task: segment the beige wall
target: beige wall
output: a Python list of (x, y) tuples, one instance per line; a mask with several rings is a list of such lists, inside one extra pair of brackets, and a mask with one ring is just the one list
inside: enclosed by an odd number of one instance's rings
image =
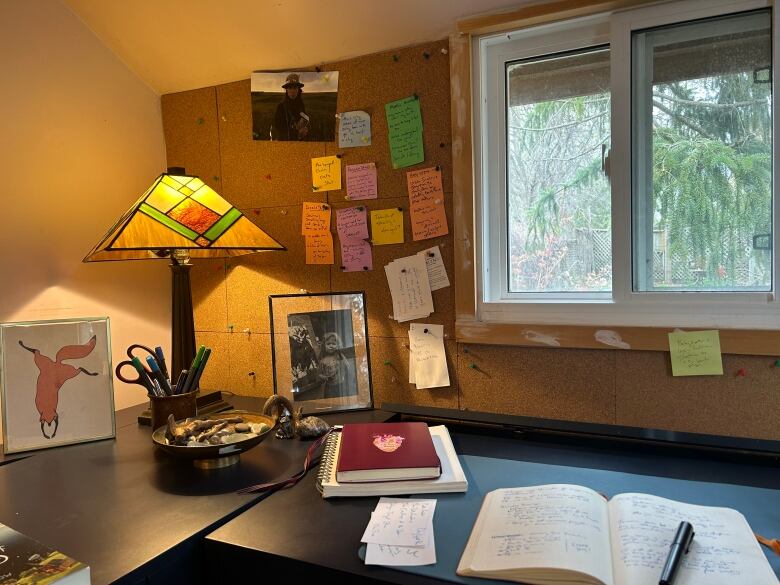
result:
[[(159, 97), (110, 52), (72, 12), (57, 0), (4, 0), (0, 1), (0, 103), (2, 107), (0, 137), (0, 321), (9, 321), (107, 315), (111, 320), (114, 365), (131, 342), (170, 347), (170, 276), (165, 262), (129, 262), (81, 264), (81, 259), (166, 166)], [(116, 382), (115, 397), (117, 409), (145, 401), (141, 388)]]

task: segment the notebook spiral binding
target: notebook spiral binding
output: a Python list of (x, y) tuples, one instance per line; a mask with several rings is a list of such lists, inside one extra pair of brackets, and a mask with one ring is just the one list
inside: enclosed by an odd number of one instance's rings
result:
[(336, 464), (338, 453), (337, 454), (338, 440), (340, 436), (340, 432), (334, 432), (327, 438), (321, 458), (316, 483), (319, 487), (328, 480), (332, 473), (333, 468)]

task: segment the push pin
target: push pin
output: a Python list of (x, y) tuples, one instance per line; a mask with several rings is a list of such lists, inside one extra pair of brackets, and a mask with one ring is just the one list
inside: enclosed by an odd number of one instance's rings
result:
[(779, 358), (775, 360), (774, 367), (780, 367), (780, 358)]
[(430, 53), (429, 53), (426, 51), (425, 50), (422, 54), (423, 58), (427, 60), (428, 59), (430, 58)]
[(362, 206), (358, 206), (356, 209), (361, 212), (364, 211), (364, 207)]
[(364, 271), (368, 271), (368, 267), (367, 266), (363, 266), (363, 269)]
[(260, 210), (256, 209), (254, 209), (253, 212), (255, 215), (259, 215), (260, 214)]
[(439, 171), (441, 170), (439, 165), (436, 165), (435, 169), (437, 170), (435, 171)]
[(266, 180), (271, 180), (272, 178), (271, 174), (267, 174), (265, 177)]
[(443, 142), (440, 142), (439, 146), (441, 147), (439, 148), (443, 148), (447, 145)]
[(423, 330), (424, 334), (428, 334), (429, 332), (430, 331), (426, 328)]
[(246, 328), (242, 330), (242, 332), (247, 334), (251, 334), (251, 330), (248, 328)]
[(216, 175), (211, 178), (215, 181), (220, 181), (220, 176), (216, 176)]
[(463, 353), (468, 354), (470, 353), (470, 351), (468, 347), (463, 347)]
[(397, 207), (397, 211), (402, 212), (403, 210), (403, 208), (401, 207)]
[(477, 370), (478, 368), (476, 364), (472, 362), (468, 364), (468, 367), (472, 369)]
[(309, 292), (305, 289), (301, 288), (299, 293), (306, 294)]
[(430, 258), (434, 258), (436, 256), (434, 252), (428, 252), (427, 256)]
[(315, 191), (319, 190), (318, 189), (318, 187), (316, 186), (312, 186), (312, 190)]
[(386, 366), (392, 366), (392, 362), (393, 361), (385, 359), (383, 363)]
[(448, 49), (446, 48), (441, 48), (441, 53), (444, 55), (448, 54)]
[(199, 117), (197, 120), (197, 124), (200, 125), (202, 125), (205, 121), (203, 117)]
[(222, 120), (220, 121), (226, 122), (227, 120), (226, 116), (224, 115), (225, 114), (221, 115), (220, 119)]
[(395, 53), (392, 57), (392, 58), (394, 62), (398, 62), (400, 59), (400, 57), (396, 54)]
[(348, 195), (345, 195), (344, 199), (348, 201), (352, 198)]
[(340, 268), (342, 271), (346, 270), (346, 267), (343, 265), (341, 265)]
[(400, 272), (405, 274), (407, 271), (405, 268), (401, 270), (402, 271)]
[(248, 371), (248, 376), (253, 377), (255, 377), (256, 373), (254, 371), (250, 371), (249, 373)]
[(747, 377), (747, 372), (744, 368), (740, 368), (737, 372), (736, 376), (739, 377)]
[(317, 73), (321, 72), (321, 69), (318, 65), (317, 67), (316, 65), (315, 70)]
[(281, 215), (287, 215), (288, 211), (284, 209), (280, 211)]
[(415, 92), (414, 94), (413, 92), (413, 97), (415, 100), (419, 100), (419, 95)]
[(232, 324), (228, 324), (228, 326), (227, 326), (229, 331), (232, 332), (234, 328), (234, 325)]
[(323, 203), (322, 208), (323, 210), (327, 210), (328, 209), (328, 205), (324, 204)]
[(339, 153), (335, 155), (337, 157), (335, 158), (341, 159), (343, 156), (343, 154)]

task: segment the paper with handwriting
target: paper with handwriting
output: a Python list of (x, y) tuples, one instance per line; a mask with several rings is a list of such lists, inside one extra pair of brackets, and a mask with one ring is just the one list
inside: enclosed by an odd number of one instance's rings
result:
[(367, 209), (363, 206), (340, 209), (336, 210), (336, 222), (337, 232), (340, 239), (356, 239), (361, 240), (369, 238), (368, 228)]
[(306, 264), (318, 265), (323, 264), (334, 264), (334, 255), (333, 238), (331, 232), (321, 234), (305, 236), (305, 244)]
[(364, 111), (350, 111), (338, 114), (339, 122), (339, 148), (358, 147), (371, 145), (371, 122), (370, 115)]
[(303, 202), (302, 207), (302, 228), (301, 233), (305, 236), (318, 235), (330, 233), (331, 209), (329, 205), (323, 203), (309, 202)]
[(424, 257), (417, 255), (397, 259), (385, 266), (386, 275), (391, 294), (393, 306), (393, 317), (398, 323), (428, 317), (434, 310), (433, 300), (427, 275), (427, 269)]
[(436, 560), (433, 521), (436, 503), (436, 499), (422, 499), (388, 498), (384, 497), (379, 500), (361, 540), (367, 544), (365, 563), (396, 566), (434, 564)]
[(316, 192), (335, 190), (341, 189), (341, 160), (336, 156), (327, 156), (325, 157), (313, 158), (311, 162), (312, 168), (312, 190)]
[(450, 282), (448, 277), (439, 246), (432, 247), (417, 253), (425, 258), (428, 274), (430, 287), (432, 291), (438, 290), (450, 286)]
[(347, 196), (349, 200), (354, 200), (375, 199), (378, 197), (377, 176), (376, 164), (374, 162), (352, 165), (346, 165), (345, 171)]
[(723, 375), (722, 359), (719, 340), (719, 333), (716, 329), (707, 331), (693, 331), (689, 332), (677, 331), (668, 334), (673, 376), (716, 375)]
[(410, 203), (410, 219), (412, 228), (413, 240), (417, 241), (446, 235), (449, 233), (447, 219), (445, 210), (441, 171), (436, 166), (407, 172), (407, 186)]
[(402, 208), (387, 208), (389, 209), (375, 210), (371, 210), (371, 230), (372, 234), (371, 238), (373, 245), (384, 245), (404, 243), (403, 218), (403, 213)]
[(373, 270), (373, 260), (371, 246), (367, 241), (354, 239), (340, 239), (341, 263), (341, 268), (343, 272), (347, 272), (368, 271)]
[(392, 165), (396, 169), (414, 165), (424, 161), (423, 130), (419, 97), (411, 96), (386, 104), (385, 108), (388, 128), (388, 136)]
[(409, 330), (410, 366), (410, 383), (415, 384), (419, 389), (445, 387), (450, 385), (444, 342), (444, 336), (443, 325), (431, 324), (412, 323)]

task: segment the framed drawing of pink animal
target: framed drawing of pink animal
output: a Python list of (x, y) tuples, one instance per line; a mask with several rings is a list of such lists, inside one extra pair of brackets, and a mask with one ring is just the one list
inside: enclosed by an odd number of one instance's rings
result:
[(108, 317), (75, 319), (6, 323), (0, 324), (0, 395), (2, 399), (3, 449), (5, 454), (115, 437), (115, 428), (109, 321)]

